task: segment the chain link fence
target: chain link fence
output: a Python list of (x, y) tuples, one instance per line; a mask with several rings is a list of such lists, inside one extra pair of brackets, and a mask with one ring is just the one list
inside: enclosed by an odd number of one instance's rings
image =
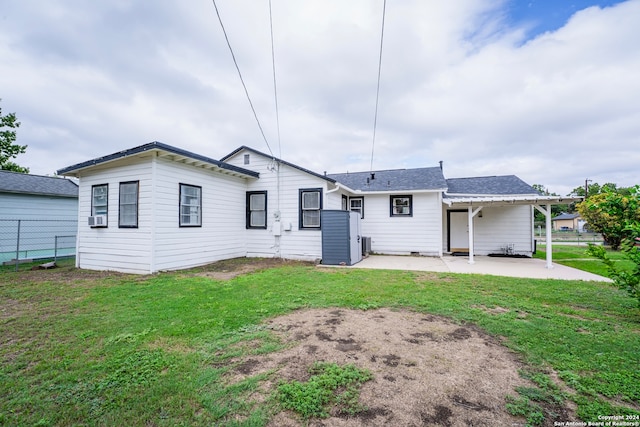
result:
[(19, 263), (48, 259), (56, 260), (62, 257), (75, 256), (76, 246), (77, 220), (45, 220), (13, 219), (0, 219), (0, 265), (8, 265), (15, 264), (17, 272)]

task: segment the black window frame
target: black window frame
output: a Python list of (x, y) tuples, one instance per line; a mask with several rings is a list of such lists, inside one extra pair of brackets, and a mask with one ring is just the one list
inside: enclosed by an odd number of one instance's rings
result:
[[(364, 219), (364, 196), (359, 196), (355, 197), (350, 197), (349, 199), (348, 206), (348, 210), (351, 211), (357, 212), (359, 211), (361, 215), (361, 219)], [(352, 200), (360, 200), (361, 202), (361, 206), (359, 210), (358, 209), (354, 210), (351, 204)]]
[[(104, 183), (102, 184), (91, 185), (91, 216), (104, 215), (108, 218), (109, 204), (109, 183)], [(94, 203), (95, 196), (94, 193), (97, 187), (106, 187), (106, 193), (105, 197), (106, 201), (105, 208), (105, 213), (96, 213), (96, 207)], [(106, 227), (109, 225), (107, 220), (107, 225), (104, 226)]]
[[(185, 228), (202, 227), (203, 219), (203, 211), (202, 207), (203, 195), (202, 187), (197, 185), (190, 184), (184, 183), (179, 183), (178, 217), (179, 221), (179, 228)], [(182, 217), (183, 217), (182, 210), (183, 205), (182, 200), (183, 187), (195, 188), (199, 189), (199, 202), (198, 206), (199, 214), (199, 222), (196, 224), (183, 224)]]
[(343, 194), (341, 200), (341, 210), (346, 211), (350, 210), (349, 209), (349, 205), (348, 198), (347, 196)]
[[(267, 207), (268, 199), (266, 190), (262, 191), (250, 191), (246, 192), (246, 229), (267, 229)], [(251, 210), (251, 197), (256, 195), (264, 195), (264, 225), (257, 226), (251, 224), (252, 212), (260, 210)]]
[[(413, 199), (412, 195), (390, 195), (390, 217), (413, 217)], [(408, 199), (408, 203), (409, 213), (395, 213), (394, 210), (395, 205), (394, 200), (396, 199), (400, 199), (404, 198)]]
[[(323, 188), (305, 188), (303, 189), (299, 189), (299, 230), (320, 230), (322, 225), (321, 222), (321, 216), (320, 212), (323, 208)], [(318, 192), (319, 202), (319, 209), (303, 209), (303, 197), (305, 193), (315, 193)], [(303, 219), (303, 214), (305, 210), (312, 211), (318, 211), (318, 226), (305, 226)]]
[[(127, 181), (119, 183), (119, 191), (118, 214), (118, 228), (138, 228), (139, 220), (139, 181)], [(122, 186), (131, 184), (136, 184), (135, 218), (135, 225), (127, 224), (122, 224), (122, 217), (123, 219), (122, 210), (123, 205), (122, 202)]]

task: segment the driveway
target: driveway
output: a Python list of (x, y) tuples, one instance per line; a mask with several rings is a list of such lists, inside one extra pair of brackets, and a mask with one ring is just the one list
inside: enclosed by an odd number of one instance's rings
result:
[(474, 257), (475, 264), (468, 264), (468, 257), (460, 256), (426, 257), (414, 256), (394, 256), (372, 255), (365, 258), (360, 262), (347, 268), (361, 268), (442, 272), (480, 274), (526, 278), (598, 281), (612, 282), (608, 278), (554, 263), (551, 269), (546, 268), (546, 261), (532, 258), (515, 258), (478, 256)]

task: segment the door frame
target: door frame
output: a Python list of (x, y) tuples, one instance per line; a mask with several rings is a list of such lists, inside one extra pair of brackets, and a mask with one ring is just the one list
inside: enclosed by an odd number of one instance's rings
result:
[[(453, 209), (451, 210), (447, 210), (447, 252), (451, 252), (451, 214), (452, 212), (457, 213), (463, 213), (467, 214), (469, 210), (465, 209)], [(466, 247), (467, 251), (470, 249)]]

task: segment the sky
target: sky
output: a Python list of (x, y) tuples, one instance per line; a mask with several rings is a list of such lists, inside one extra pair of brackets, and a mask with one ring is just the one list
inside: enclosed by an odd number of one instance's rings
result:
[(621, 186), (640, 185), (640, 0), (615, 1), (579, 0), (387, 0), (375, 136), (374, 121), (384, 0), (271, 0), (278, 113), (276, 109), (268, 0), (215, 0), (219, 13), (266, 139), (262, 135), (245, 94), (211, 0), (177, 1), (0, 0), (0, 106), (3, 114), (15, 112), (21, 124), (16, 141), (29, 147), (13, 161), (42, 176), (73, 164), (156, 141), (220, 160), (243, 144), (323, 174), (436, 166), (443, 160), (446, 178), (515, 174), (528, 183), (542, 185), (555, 194), (566, 195), (589, 179), (599, 183), (613, 182)]

